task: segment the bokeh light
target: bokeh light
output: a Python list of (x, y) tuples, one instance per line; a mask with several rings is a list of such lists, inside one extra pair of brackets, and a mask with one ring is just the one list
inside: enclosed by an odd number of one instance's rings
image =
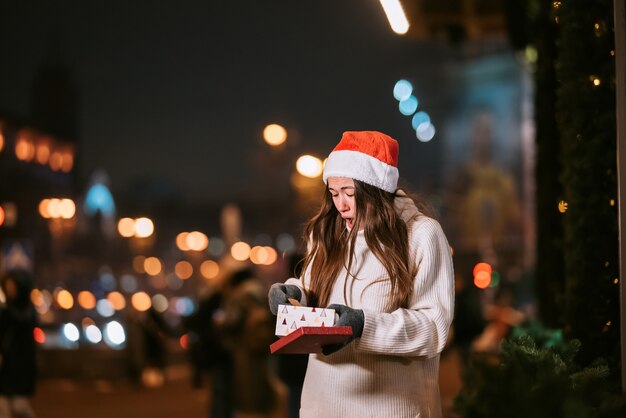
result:
[(418, 101), (416, 97), (412, 95), (411, 94), (408, 98), (401, 101), (398, 103), (400, 113), (404, 115), (409, 116), (413, 114), (417, 109), (418, 105)]
[(81, 291), (77, 296), (77, 300), (79, 305), (84, 309), (89, 310), (94, 309), (96, 306), (96, 299), (94, 295), (90, 292), (88, 291)]
[(413, 129), (416, 130), (422, 126), (424, 126), (419, 130), (425, 129), (426, 126), (421, 125), (428, 122), (428, 125), (431, 121), (431, 119), (428, 113), (423, 111), (419, 111), (413, 115), (411, 122)]
[(91, 324), (93, 325), (88, 325), (85, 330), (85, 335), (88, 341), (95, 344), (99, 343), (102, 339), (102, 333), (99, 328), (95, 325)]
[(250, 255), (250, 249), (251, 251), (250, 245), (242, 241), (240, 241), (233, 244), (231, 248), (231, 256), (236, 260), (240, 261), (244, 261), (248, 259)]
[(263, 131), (263, 137), (266, 143), (272, 146), (277, 146), (282, 144), (286, 141), (287, 137), (287, 132), (285, 128), (280, 125), (276, 124), (270, 124), (265, 127)]
[(411, 83), (407, 80), (401, 79), (396, 82), (393, 89), (393, 95), (396, 100), (401, 101), (408, 99), (411, 95), (413, 91), (413, 87)]
[(149, 257), (147, 258), (146, 258), (143, 264), (143, 267), (146, 273), (151, 276), (155, 276), (162, 272), (162, 264), (158, 257)]
[(152, 305), (150, 296), (144, 292), (138, 292), (133, 294), (131, 298), (131, 303), (134, 309), (140, 312), (147, 311)]
[(125, 217), (118, 220), (118, 233), (123, 237), (127, 238), (132, 237), (135, 233), (135, 221), (131, 218)]
[(319, 177), (322, 173), (323, 169), (322, 161), (318, 158), (310, 155), (303, 155), (297, 159), (296, 164), (296, 168), (298, 173), (306, 177), (313, 178)]
[(190, 278), (193, 274), (193, 267), (190, 262), (183, 260), (178, 262), (177, 262), (175, 266), (175, 272), (178, 277), (183, 280), (186, 280)]
[(74, 304), (74, 299), (71, 293), (64, 289), (57, 289), (55, 292), (55, 300), (60, 308), (68, 310), (72, 308)]
[(205, 250), (208, 246), (209, 242), (208, 237), (204, 233), (197, 231), (193, 231), (186, 235), (186, 245), (189, 250), (196, 251), (201, 251)]
[[(429, 123), (424, 123), (420, 125), (419, 125), (417, 130), (416, 131), (416, 135), (418, 139), (422, 142), (429, 142), (434, 136), (436, 132), (435, 129), (434, 125), (433, 125)], [(424, 125), (428, 125), (426, 126), (424, 128)]]
[(200, 271), (203, 277), (207, 279), (212, 279), (218, 276), (220, 269), (218, 263), (212, 260), (205, 260), (200, 267)]
[(142, 238), (148, 237), (152, 235), (154, 231), (154, 225), (151, 219), (144, 217), (142, 217), (135, 220), (135, 236)]
[(107, 323), (105, 327), (104, 338), (106, 343), (111, 346), (118, 346), (124, 343), (126, 339), (125, 331), (123, 327), (118, 321), (112, 321)]
[(189, 251), (190, 249), (187, 243), (187, 236), (190, 234), (187, 232), (182, 232), (177, 235), (176, 240), (176, 244), (178, 248), (182, 251)]
[(62, 333), (66, 339), (72, 342), (76, 342), (79, 340), (80, 334), (79, 330), (77, 326), (71, 323), (66, 323), (62, 328)]

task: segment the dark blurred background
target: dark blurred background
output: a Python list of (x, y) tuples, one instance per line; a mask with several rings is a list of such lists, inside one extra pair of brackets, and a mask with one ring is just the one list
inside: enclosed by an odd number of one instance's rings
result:
[[(323, 160), (346, 130), (380, 130), (399, 140), (401, 185), (420, 193), (444, 228), (454, 252), (462, 325), (454, 332), (459, 351), (442, 357), (442, 394), (447, 415), (461, 384), (462, 357), (469, 351), (494, 352), (509, 328), (538, 313), (531, 276), (536, 262), (535, 103), (537, 48), (528, 39), (529, 2), (497, 0), (401, 1), (409, 27), (399, 34), (380, 2), (352, 0), (303, 2), (285, 1), (117, 1), (26, 1), (0, 3), (0, 262), (1, 271), (26, 270), (32, 275), (31, 301), (36, 309), (39, 389), (33, 403), (38, 416), (96, 416), (93, 408), (118, 416), (170, 417), (177, 398), (187, 409), (186, 416), (204, 416), (211, 397), (193, 367), (207, 367), (194, 356), (200, 331), (227, 310), (208, 307), (212, 296), (230, 294), (225, 289), (237, 274), (247, 270), (260, 287), (245, 294), (253, 300), (273, 283), (293, 276), (302, 251), (301, 226), (316, 209), (323, 192), (320, 170)], [(506, 328), (484, 332), (494, 306)], [(280, 361), (269, 357), (267, 372), (280, 377)], [(486, 263), (489, 276), (477, 274)], [(567, 202), (561, 201), (559, 212), (567, 211)]]

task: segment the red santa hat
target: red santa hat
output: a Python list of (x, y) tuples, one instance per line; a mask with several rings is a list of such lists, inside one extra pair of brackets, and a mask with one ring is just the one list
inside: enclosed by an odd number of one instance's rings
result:
[(399, 146), (397, 141), (389, 136), (376, 131), (349, 131), (344, 133), (340, 141), (330, 154), (325, 164), (323, 174), (323, 180), (326, 184), (329, 177), (346, 177), (361, 181), (391, 193), (396, 191), (399, 174), (397, 166)]

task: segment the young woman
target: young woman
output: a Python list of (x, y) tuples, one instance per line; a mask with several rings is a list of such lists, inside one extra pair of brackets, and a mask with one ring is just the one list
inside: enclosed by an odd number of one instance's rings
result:
[(324, 347), (323, 354), (310, 354), (301, 400), (301, 417), (412, 417), (428, 418), (442, 416), (438, 381), (439, 355), (445, 345), (453, 315), (454, 283), (450, 248), (439, 224), (419, 211), (413, 200), (398, 188), (398, 143), (393, 138), (376, 131), (345, 132), (327, 160), (323, 175), (327, 190), (320, 210), (309, 222), (305, 230), (308, 243), (302, 276), (272, 286), (269, 292), (270, 308), (275, 315), (279, 303), (287, 303), (287, 298), (297, 298), (303, 305), (333, 307), (338, 315), (337, 325), (350, 325), (353, 329), (353, 339), (341, 344)]

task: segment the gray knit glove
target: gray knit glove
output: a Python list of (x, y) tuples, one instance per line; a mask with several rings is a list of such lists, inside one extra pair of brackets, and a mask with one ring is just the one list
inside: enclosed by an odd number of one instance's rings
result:
[(290, 304), (287, 298), (292, 298), (302, 302), (302, 293), (297, 286), (279, 283), (274, 283), (270, 288), (268, 294), (269, 306), (271, 311), (273, 315), (277, 315), (278, 309), (278, 304)]
[(338, 304), (331, 304), (327, 309), (334, 309), (338, 318), (334, 325), (337, 326), (352, 326), (352, 336), (342, 342), (336, 344), (326, 345), (322, 347), (322, 352), (325, 356), (331, 354), (341, 349), (350, 343), (355, 339), (361, 337), (364, 326), (364, 312), (360, 309), (354, 309), (344, 305)]

